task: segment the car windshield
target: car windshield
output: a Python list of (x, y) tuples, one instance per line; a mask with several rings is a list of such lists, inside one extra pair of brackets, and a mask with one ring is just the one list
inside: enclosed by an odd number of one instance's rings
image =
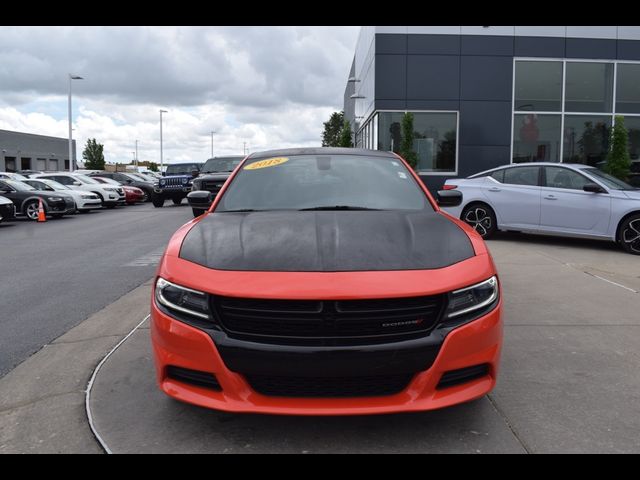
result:
[(339, 155), (322, 154), (318, 155), (298, 155), (286, 157), (250, 159), (234, 179), (215, 212), (286, 210), (410, 210), (421, 211), (431, 207), (425, 195), (412, 175), (398, 159), (390, 157), (375, 157), (352, 155)]
[(213, 158), (208, 160), (203, 167), (201, 173), (211, 173), (228, 172), (232, 172), (235, 168), (243, 159), (243, 157), (220, 157), (218, 158)]
[(85, 175), (81, 174), (75, 174), (74, 177), (76, 179), (83, 183), (88, 184), (100, 184), (97, 181)]
[(144, 182), (148, 181), (141, 175), (140, 174), (128, 173), (126, 176), (131, 179), (137, 181), (146, 181)]
[(166, 174), (167, 176), (178, 175), (191, 175), (194, 170), (200, 171), (200, 164), (192, 163), (187, 163), (183, 164), (176, 164), (167, 166)]
[(609, 188), (616, 190), (637, 190), (637, 189), (623, 181), (616, 178), (611, 175), (604, 172), (596, 168), (588, 168), (583, 170), (589, 174), (596, 178), (606, 186)]
[(39, 181), (49, 186), (55, 190), (55, 191), (66, 190), (73, 190), (68, 187), (56, 181), (52, 180), (40, 179)]
[(114, 185), (118, 185), (118, 186), (122, 185), (117, 181), (112, 179), (103, 177), (99, 177), (99, 183), (109, 184)]
[(2, 181), (18, 191), (31, 191), (36, 190), (35, 188), (22, 182), (13, 180), (3, 179)]

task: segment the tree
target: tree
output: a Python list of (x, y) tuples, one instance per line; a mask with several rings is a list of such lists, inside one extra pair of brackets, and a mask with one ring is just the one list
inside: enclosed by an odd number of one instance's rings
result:
[(344, 125), (344, 111), (339, 112), (334, 112), (328, 121), (324, 123), (324, 130), (322, 136), (322, 147), (337, 147), (341, 145), (341, 136)]
[(105, 145), (97, 143), (96, 139), (94, 138), (92, 139), (88, 139), (85, 148), (83, 152), (83, 157), (86, 169), (93, 170), (104, 170), (105, 166), (105, 161), (103, 151)]
[(608, 155), (604, 169), (605, 171), (619, 179), (624, 180), (628, 179), (630, 173), (631, 163), (628, 146), (628, 132), (624, 124), (624, 117), (620, 116), (616, 116), (612, 132), (612, 145)]
[(416, 153), (413, 149), (414, 137), (414, 117), (412, 113), (408, 112), (404, 114), (402, 121), (402, 138), (400, 150), (400, 154), (409, 164), (414, 170), (417, 166), (418, 158)]
[(154, 172), (158, 172), (159, 170), (157, 163), (153, 162), (149, 162), (148, 167), (150, 171)]
[(339, 146), (342, 147), (353, 148), (352, 136), (352, 132), (349, 120), (344, 120), (344, 121), (340, 137), (340, 141)]

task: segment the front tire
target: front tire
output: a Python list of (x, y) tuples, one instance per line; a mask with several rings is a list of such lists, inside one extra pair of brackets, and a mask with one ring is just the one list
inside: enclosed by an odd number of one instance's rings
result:
[(626, 252), (635, 255), (640, 255), (640, 213), (629, 217), (623, 222), (620, 228), (619, 240), (621, 245)]
[[(39, 202), (35, 201), (30, 201), (23, 207), (23, 212), (28, 219), (32, 221), (37, 221), (38, 219), (39, 206)], [(45, 210), (45, 216), (46, 214), (46, 208)]]
[(165, 200), (164, 197), (154, 196), (156, 195), (152, 196), (152, 202), (154, 207), (157, 208), (162, 208), (164, 205)]
[(181, 205), (182, 203), (183, 198), (173, 198), (172, 201), (174, 205)]
[(194, 217), (198, 217), (202, 215), (207, 211), (203, 209), (192, 208), (193, 213)]
[(462, 220), (473, 228), (483, 239), (487, 239), (494, 235), (497, 230), (497, 222), (495, 213), (492, 208), (485, 204), (478, 203), (468, 205), (464, 210), (461, 216), (461, 220)]

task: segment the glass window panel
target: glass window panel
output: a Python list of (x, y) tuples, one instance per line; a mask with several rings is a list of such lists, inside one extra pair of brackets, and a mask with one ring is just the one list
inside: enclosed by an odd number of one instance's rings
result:
[[(632, 161), (637, 161), (637, 166), (636, 168), (640, 167), (640, 117), (625, 117), (625, 126), (628, 131), (629, 149), (630, 157)], [(636, 172), (640, 174), (640, 171)]]
[(566, 168), (556, 167), (545, 167), (546, 179), (546, 187), (556, 188), (578, 190), (583, 190), (583, 188), (586, 184), (593, 183), (590, 179), (576, 172)]
[(513, 167), (505, 169), (504, 180), (504, 184), (534, 186), (538, 185), (539, 177), (539, 167)]
[[(414, 149), (418, 157), (418, 165), (417, 170), (421, 172), (455, 172), (456, 166), (457, 136), (457, 114), (452, 112), (414, 112)], [(402, 138), (402, 125), (403, 112), (380, 112), (378, 119), (378, 146), (380, 150), (393, 151), (400, 154)]]
[(414, 148), (418, 157), (418, 171), (427, 172), (454, 172), (456, 168), (457, 124), (457, 115), (453, 113), (419, 113), (414, 113)]
[(401, 125), (403, 114), (402, 112), (379, 112), (379, 149), (385, 151), (392, 151), (399, 154), (401, 143)]
[(373, 142), (373, 149), (379, 149), (378, 136), (378, 115), (376, 114), (373, 118), (373, 132), (372, 136)]
[(575, 62), (567, 62), (566, 71), (565, 112), (612, 112), (613, 80), (613, 64), (609, 63)]
[(516, 114), (514, 118), (513, 147), (513, 162), (515, 163), (544, 161), (549, 162), (560, 162), (561, 115)]
[(497, 181), (501, 183), (504, 183), (504, 180), (505, 170), (503, 169), (499, 170), (498, 170), (492, 173), (491, 176), (493, 178)]
[(618, 64), (616, 95), (616, 112), (625, 113), (640, 113), (640, 64)]
[(563, 63), (556, 61), (543, 62), (533, 61), (517, 61), (516, 65), (515, 82), (515, 111), (561, 111), (562, 101), (562, 75)]
[(564, 136), (563, 162), (572, 163), (580, 163), (595, 166), (600, 162), (605, 161), (608, 150), (611, 125), (611, 116), (605, 116), (565, 115)]

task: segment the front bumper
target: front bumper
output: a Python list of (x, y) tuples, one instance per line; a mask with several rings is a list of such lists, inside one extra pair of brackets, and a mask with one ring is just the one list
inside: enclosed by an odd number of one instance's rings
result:
[[(226, 411), (294, 415), (358, 415), (433, 410), (476, 399), (490, 392), (495, 387), (502, 342), (502, 303), (489, 313), (438, 338), (436, 329), (428, 338), (409, 345), (394, 345), (395, 351), (389, 350), (389, 345), (364, 346), (356, 348), (345, 348), (319, 354), (303, 355), (298, 348), (257, 344), (249, 345), (230, 339), (222, 332), (203, 331), (174, 319), (160, 310), (153, 299), (151, 314), (151, 332), (157, 377), (160, 388), (168, 395), (178, 400), (204, 407)], [(371, 374), (394, 374), (396, 369), (417, 368), (417, 372), (403, 390), (393, 395), (370, 397), (326, 398), (275, 397), (260, 394), (251, 387), (245, 375), (233, 370), (251, 371), (250, 375), (276, 371), (278, 375), (298, 376), (301, 371), (306, 375), (327, 376), (327, 369), (334, 369), (340, 365), (342, 375)], [(216, 377), (223, 390), (216, 391), (177, 381), (168, 377), (167, 370), (170, 366), (211, 373)], [(482, 364), (488, 365), (488, 374), (465, 383), (441, 389), (436, 388), (444, 373)]]
[(5, 221), (10, 220), (15, 218), (15, 205), (13, 204), (9, 204), (5, 205), (0, 205), (0, 221)]
[(99, 198), (95, 200), (82, 200), (82, 202), (78, 202), (77, 205), (77, 209), (83, 211), (89, 210), (98, 209), (102, 208), (102, 202)]

